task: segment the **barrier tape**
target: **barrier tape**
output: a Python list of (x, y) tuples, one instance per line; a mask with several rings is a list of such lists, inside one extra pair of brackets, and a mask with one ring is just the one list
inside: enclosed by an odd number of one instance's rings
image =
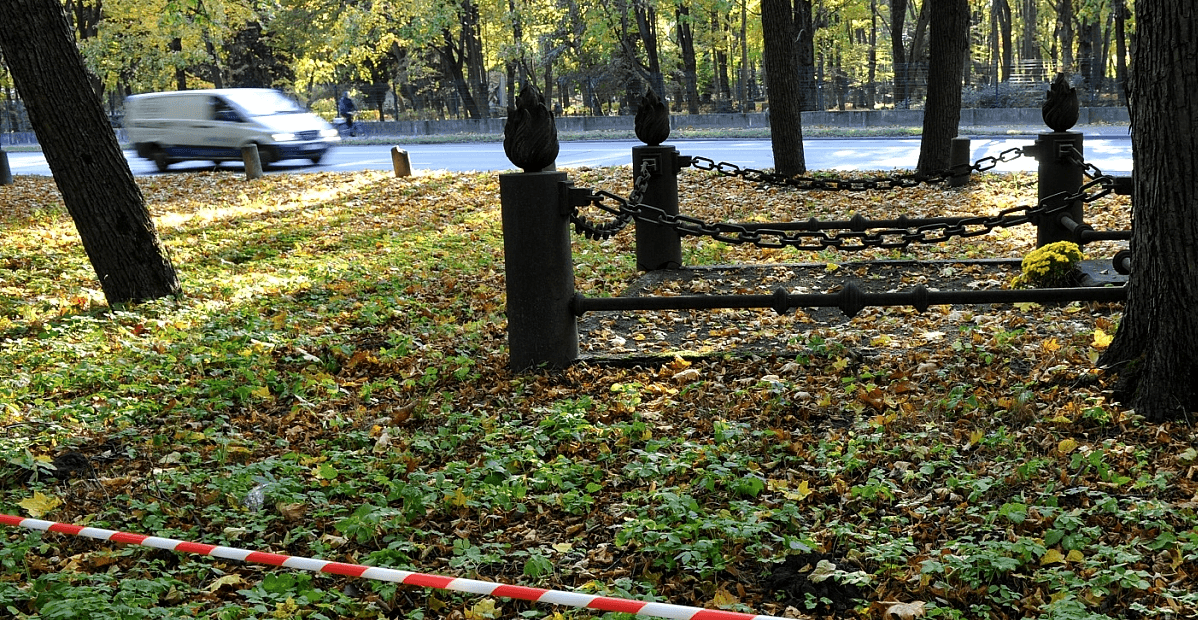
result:
[(255, 551), (172, 539), (0, 514), (0, 524), (186, 553), (191, 553), (232, 560), (417, 586), (597, 610), (680, 620), (785, 620), (778, 617), (617, 598), (443, 576)]

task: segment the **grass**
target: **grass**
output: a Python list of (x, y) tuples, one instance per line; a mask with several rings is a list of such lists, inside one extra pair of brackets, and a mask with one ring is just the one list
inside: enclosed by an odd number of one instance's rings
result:
[[(1091, 365), (1120, 318), (1118, 306), (1084, 305), (869, 310), (843, 325), (750, 311), (681, 316), (633, 315), (623, 339), (653, 341), (657, 321), (696, 321), (711, 354), (636, 365), (583, 363), (561, 372), (507, 371), (498, 177), (492, 174), (425, 174), (405, 179), (366, 173), (269, 176), (250, 183), (229, 172), (139, 178), (185, 288), (183, 299), (108, 309), (50, 179), (22, 177), (0, 191), (0, 395), (1, 511), (237, 547), (538, 586), (800, 617), (872, 618), (901, 601), (934, 618), (1186, 618), (1198, 611), (1198, 525), (1193, 427), (1150, 424), (1109, 400), (1109, 385)], [(11, 529), (0, 552), (0, 608), (15, 618), (582, 618), (591, 612), (287, 571)], [(688, 170), (681, 178), (686, 212), (713, 220), (995, 211), (1035, 195), (1026, 176), (982, 175), (965, 191), (924, 188), (883, 195), (788, 192)], [(632, 280), (630, 232), (608, 242), (575, 241), (577, 287), (588, 294), (616, 294)], [(974, 242), (855, 257), (959, 259), (1027, 253), (1034, 231), (996, 232)], [(785, 264), (794, 255), (688, 241), (688, 260)], [(791, 330), (791, 345), (770, 355), (738, 353), (736, 332)], [(570, 171), (577, 185), (627, 192), (628, 168)], [(1126, 226), (1126, 201), (1099, 211), (1109, 227)], [(584, 348), (601, 354), (608, 345), (600, 331), (584, 334)]]

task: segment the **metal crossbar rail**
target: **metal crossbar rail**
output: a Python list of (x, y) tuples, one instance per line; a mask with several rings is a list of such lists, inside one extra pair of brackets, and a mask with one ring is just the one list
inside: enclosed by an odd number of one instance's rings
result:
[(703, 310), (720, 308), (741, 309), (770, 308), (781, 314), (798, 307), (837, 307), (850, 319), (867, 306), (911, 306), (922, 312), (932, 305), (953, 305), (1030, 302), (1045, 303), (1075, 301), (1098, 302), (1120, 302), (1126, 299), (1125, 287), (1060, 288), (998, 290), (933, 290), (921, 285), (907, 291), (882, 293), (864, 291), (852, 281), (837, 293), (792, 294), (781, 288), (768, 295), (703, 295), (589, 298), (577, 292), (569, 304), (576, 317), (592, 311), (671, 310)]

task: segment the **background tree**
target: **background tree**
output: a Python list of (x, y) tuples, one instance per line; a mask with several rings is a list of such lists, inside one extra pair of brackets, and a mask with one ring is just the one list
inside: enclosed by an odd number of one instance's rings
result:
[(64, 201), (110, 305), (159, 298), (181, 292), (177, 276), (158, 237), (141, 192), (132, 175), (89, 77), (59, 0), (9, 0), (0, 4), (0, 45)]
[(1198, 192), (1198, 101), (1192, 95), (1198, 91), (1198, 14), (1190, 4), (1166, 0), (1136, 0), (1135, 13), (1140, 29), (1131, 78), (1131, 114), (1133, 121), (1133, 159), (1136, 172), (1133, 202), (1133, 271), (1129, 279), (1126, 309), (1114, 341), (1098, 362), (1118, 374), (1122, 382), (1120, 393), (1126, 404), (1150, 420), (1179, 419), (1198, 410), (1198, 312)]
[(952, 139), (957, 136), (960, 117), (962, 85), (965, 55), (968, 49), (969, 8), (966, 0), (929, 0), (931, 8), (931, 38), (928, 80), (918, 171), (925, 174), (933, 173), (948, 168)]
[(764, 53), (763, 57), (770, 103), (770, 131), (776, 173), (795, 176), (806, 171), (805, 158), (802, 141), (802, 101), (799, 77), (793, 9), (788, 0), (761, 0), (761, 16), (764, 39)]

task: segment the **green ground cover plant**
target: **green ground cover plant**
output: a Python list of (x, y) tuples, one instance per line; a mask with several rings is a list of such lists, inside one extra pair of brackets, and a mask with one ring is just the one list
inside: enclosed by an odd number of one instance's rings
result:
[[(1153, 425), (1109, 400), (1111, 387), (1092, 363), (1118, 326), (1119, 305), (1081, 304), (868, 309), (849, 322), (821, 322), (802, 312), (728, 311), (686, 316), (635, 313), (583, 333), (586, 360), (567, 370), (511, 374), (507, 366), (499, 182), (496, 174), (424, 172), (406, 179), (368, 172), (270, 176), (251, 183), (232, 173), (178, 174), (139, 179), (186, 290), (182, 298), (120, 308), (107, 308), (51, 179), (20, 177), (0, 192), (0, 512), (231, 546), (480, 579), (794, 617), (994, 619), (1193, 618), (1198, 612), (1198, 438), (1189, 424)], [(588, 618), (597, 613), (284, 570), (12, 529), (0, 532), (0, 611), (13, 618), (306, 618)], [(965, 189), (922, 188), (885, 194), (793, 192), (687, 170), (681, 179), (685, 211), (711, 220), (992, 213), (1036, 194), (1023, 175), (980, 175)], [(964, 259), (1024, 256), (1034, 245), (1034, 230), (1013, 228), (977, 240), (852, 257), (946, 260), (942, 275), (986, 277)], [(609, 241), (575, 241), (577, 288), (589, 295), (617, 295), (635, 279), (629, 232)], [(826, 263), (831, 274), (846, 257), (729, 247), (687, 239), (687, 262)], [(572, 169), (575, 184), (628, 192), (630, 169)], [(659, 339), (663, 320), (701, 323), (694, 341), (680, 345)], [(790, 334), (774, 352), (740, 350), (743, 339), (762, 332)], [(655, 343), (662, 356), (621, 362), (618, 341)], [(1097, 227), (1126, 228), (1126, 204), (1116, 202), (1090, 220)], [(1087, 255), (1114, 253), (1098, 244)]]

